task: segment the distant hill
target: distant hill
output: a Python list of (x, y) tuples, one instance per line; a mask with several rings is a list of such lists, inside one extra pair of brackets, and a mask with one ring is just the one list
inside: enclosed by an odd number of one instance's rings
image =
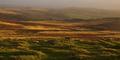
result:
[(71, 8), (57, 9), (43, 9), (35, 8), (37, 9), (33, 8), (3, 8), (5, 9), (1, 8), (0, 11), (0, 18), (10, 19), (17, 20), (29, 20), (27, 21), (32, 20), (62, 20), (77, 19), (93, 19), (100, 18), (115, 17), (120, 17), (120, 11), (115, 11), (103, 10), (99, 9), (85, 8)]
[(120, 27), (119, 29), (120, 25), (120, 19), (118, 20), (112, 19), (114, 20), (111, 20), (108, 22), (101, 24), (99, 24), (91, 27), (93, 27), (93, 29), (103, 30), (107, 30), (120, 31)]
[(120, 23), (120, 12), (118, 11), (110, 11), (97, 9), (83, 8), (73, 8), (57, 9), (36, 9), (28, 8), (30, 9), (22, 8), (1, 8), (0, 11), (0, 29), (25, 29), (34, 30), (32, 29), (37, 30), (105, 30), (120, 31), (120, 27), (119, 29)]
[(90, 8), (65, 8), (67, 9), (62, 9), (61, 12), (63, 12), (64, 15), (70, 18), (79, 18), (86, 19), (99, 18), (113, 17), (120, 17), (120, 11), (104, 10), (100, 9), (96, 9), (92, 8), (94, 9)]

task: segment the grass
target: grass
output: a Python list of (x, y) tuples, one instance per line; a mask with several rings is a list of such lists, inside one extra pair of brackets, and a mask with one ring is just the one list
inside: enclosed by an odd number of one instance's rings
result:
[(120, 39), (114, 40), (116, 39), (112, 40), (110, 38), (106, 39), (99, 39), (101, 38), (90, 40), (92, 39), (70, 39), (64, 38), (66, 39), (61, 38), (57, 39), (58, 38), (51, 38), (47, 39), (24, 39), (20, 40), (14, 39), (15, 40), (11, 39), (6, 39), (2, 40), (1, 38), (0, 43), (0, 60), (119, 60), (120, 58), (120, 50), (119, 52), (120, 48)]

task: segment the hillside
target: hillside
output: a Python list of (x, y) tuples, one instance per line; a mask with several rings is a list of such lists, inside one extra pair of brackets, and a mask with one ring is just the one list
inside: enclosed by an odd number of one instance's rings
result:
[(56, 9), (44, 9), (40, 8), (42, 9), (36, 8), (1, 8), (0, 11), (0, 18), (7, 18), (19, 20), (48, 20), (46, 19), (50, 20), (48, 19), (55, 20), (59, 20), (74, 19), (87, 19), (100, 18), (115, 17), (120, 17), (120, 12), (118, 11), (106, 10), (90, 8), (70, 8)]
[(76, 21), (72, 22), (63, 20), (60, 21), (60, 20), (55, 21), (57, 20), (51, 20), (53, 21), (48, 20), (42, 21), (21, 21), (9, 20), (5, 20), (1, 19), (0, 22), (0, 29), (20, 29), (35, 30), (62, 30), (77, 31), (120, 31), (120, 28), (118, 28), (120, 25), (120, 19), (116, 19), (110, 18), (112, 19), (103, 18), (105, 19), (99, 19), (85, 20), (81, 20), (74, 22)]
[(79, 9), (75, 8), (59, 9), (60, 10), (54, 9), (33, 9), (29, 8), (29, 9), (18, 8), (14, 8), (8, 9), (10, 8), (6, 8), (4, 9), (0, 9), (0, 60), (119, 60), (120, 58), (120, 17), (119, 12), (116, 12), (103, 10)]
[(60, 10), (56, 9), (42, 9), (28, 8), (30, 9), (22, 8), (1, 8), (0, 11), (0, 29), (21, 29), (38, 30), (67, 30), (74, 31), (72, 30), (85, 31), (96, 31), (94, 30), (100, 31), (98, 30), (102, 31), (105, 30), (116, 31), (120, 31), (120, 29), (118, 28), (120, 25), (120, 20), (119, 15), (120, 17), (120, 12), (114, 11), (110, 11), (97, 9), (83, 8), (70, 8), (58, 9)]

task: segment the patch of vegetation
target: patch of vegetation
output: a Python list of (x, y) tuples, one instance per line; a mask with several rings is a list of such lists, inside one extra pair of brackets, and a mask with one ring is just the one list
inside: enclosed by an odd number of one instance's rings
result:
[(119, 53), (120, 47), (119, 49), (120, 45), (120, 40), (117, 40), (117, 43), (116, 40), (106, 39), (93, 39), (95, 40), (87, 39), (78, 39), (58, 38), (60, 39), (54, 38), (50, 38), (48, 39), (24, 39), (20, 40), (14, 39), (8, 39), (0, 40), (0, 60), (119, 60), (120, 58), (120, 51)]

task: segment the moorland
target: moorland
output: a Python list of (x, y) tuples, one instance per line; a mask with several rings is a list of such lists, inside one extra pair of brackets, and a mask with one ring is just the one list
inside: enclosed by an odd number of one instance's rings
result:
[(35, 8), (37, 9), (29, 8), (0, 8), (0, 60), (119, 60), (120, 58), (120, 12), (116, 11), (110, 11), (95, 9), (76, 8), (56, 9), (41, 9)]

